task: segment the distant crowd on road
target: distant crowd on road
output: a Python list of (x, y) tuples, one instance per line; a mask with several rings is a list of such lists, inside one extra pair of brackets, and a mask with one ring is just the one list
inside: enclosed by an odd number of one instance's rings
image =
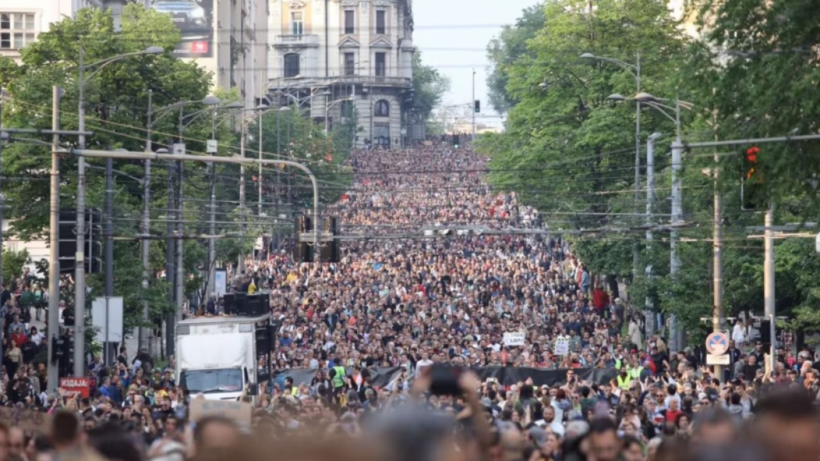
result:
[[(202, 395), (191, 395), (175, 383), (173, 356), (163, 365), (143, 351), (131, 357), (123, 348), (113, 365), (94, 358), (87, 372), (93, 383), (87, 394), (55, 392), (56, 384), (45, 382), (44, 337), (29, 325), (40, 309), (23, 301), (23, 293), (37, 291), (23, 282), (4, 290), (3, 380), (2, 408), (14, 428), (0, 427), (0, 459), (33, 461), (86, 446), (108, 459), (205, 459), (224, 447), (248, 459), (274, 455), (252, 451), (240, 431), (246, 422), (267, 434), (287, 434), (285, 439), (332, 440), (339, 445), (301, 446), (288, 454), (307, 460), (325, 448), (336, 457), (367, 457), (362, 444), (349, 446), (332, 437), (363, 437), (390, 445), (390, 459), (433, 461), (446, 454), (435, 447), (457, 447), (457, 459), (487, 458), (494, 461), (545, 460), (683, 460), (692, 446), (736, 453), (736, 442), (751, 432), (743, 447), (762, 447), (744, 459), (807, 459), (819, 439), (815, 406), (820, 386), (815, 355), (807, 348), (794, 356), (780, 349), (774, 370), (763, 367), (762, 345), (747, 343), (742, 351), (731, 343), (728, 380), (715, 376), (704, 365), (700, 349), (669, 350), (662, 332), (646, 331), (642, 317), (619, 299), (616, 287), (589, 273), (567, 242), (549, 233), (538, 211), (519, 203), (515, 193), (492, 190), (483, 180), (488, 161), (467, 149), (438, 144), (403, 150), (356, 150), (349, 161), (357, 173), (351, 190), (325, 212), (339, 217), (343, 232), (374, 237), (344, 243), (340, 264), (296, 264), (286, 251), (247, 261), (248, 275), (232, 279), (232, 289), (269, 293), (272, 317), (279, 326), (273, 359), (278, 377), (262, 385), (258, 396), (244, 395), (239, 402), (251, 407), (249, 422), (224, 417), (196, 418), (190, 412)], [(543, 384), (528, 375), (510, 384), (462, 370), (443, 394), (435, 371), (443, 366), (552, 369), (563, 379)], [(374, 383), (375, 368), (399, 367), (401, 372), (387, 383)], [(198, 310), (200, 315), (221, 315), (220, 299), (210, 296)], [(596, 382), (581, 374), (588, 369), (611, 370), (611, 379)], [(37, 427), (27, 412), (47, 413), (51, 419)], [(310, 380), (295, 381), (296, 370), (315, 370)], [(440, 230), (435, 238), (422, 238), (424, 229)], [(765, 458), (767, 450), (780, 450), (782, 458)], [(35, 435), (46, 424), (51, 436)], [(513, 228), (531, 233), (504, 233)]]

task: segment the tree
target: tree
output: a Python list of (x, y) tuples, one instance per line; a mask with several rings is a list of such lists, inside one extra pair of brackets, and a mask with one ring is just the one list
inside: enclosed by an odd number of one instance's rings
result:
[(499, 114), (505, 113), (516, 104), (517, 100), (511, 97), (507, 90), (507, 85), (509, 81), (509, 68), (520, 58), (525, 55), (532, 56), (527, 44), (529, 40), (533, 39), (544, 26), (545, 19), (544, 14), (544, 5), (541, 3), (524, 9), (520, 18), (511, 26), (504, 26), (498, 37), (491, 40), (487, 48), (487, 56), (491, 63), (491, 70), (487, 78), (489, 103)]
[[(553, 229), (591, 229), (609, 227), (629, 227), (641, 224), (643, 219), (628, 216), (636, 209), (632, 195), (634, 172), (634, 105), (609, 102), (607, 96), (614, 93), (634, 94), (635, 84), (632, 74), (617, 65), (578, 58), (582, 52), (630, 61), (638, 51), (646, 57), (642, 66), (644, 88), (655, 95), (673, 94), (671, 77), (677, 72), (670, 57), (682, 52), (684, 41), (665, 4), (650, 0), (606, 1), (596, 2), (596, 10), (587, 13), (587, 2), (578, 0), (548, 2), (543, 11), (544, 25), (526, 45), (528, 51), (503, 68), (510, 80), (506, 86), (507, 97), (518, 103), (510, 110), (505, 133), (480, 137), (478, 149), (491, 157), (489, 180), (495, 187), (515, 190), (520, 200), (539, 209)], [(584, 261), (593, 272), (627, 277), (632, 270), (631, 250), (639, 233), (623, 236), (589, 234), (577, 240), (576, 249), (589, 257)], [(648, 110), (642, 118), (642, 139), (654, 131), (670, 133), (674, 130), (663, 116)], [(658, 171), (665, 169), (664, 159), (658, 158)]]
[[(697, 101), (712, 101), (712, 108), (718, 115), (718, 135), (723, 139), (736, 139), (816, 133), (820, 130), (820, 88), (817, 84), (818, 62), (816, 44), (820, 35), (820, 11), (811, 0), (705, 0), (693, 9), (704, 34), (703, 39), (693, 46), (686, 79)], [(762, 194), (757, 201), (758, 208), (765, 208), (769, 199), (780, 205), (790, 198), (798, 198), (802, 210), (796, 213), (803, 219), (816, 217), (819, 205), (817, 173), (820, 169), (820, 143), (810, 141), (767, 144), (760, 146), (758, 169), (765, 182), (768, 194)], [(734, 173), (724, 176), (737, 189), (740, 175), (740, 158), (739, 154), (725, 161), (722, 167)], [(750, 146), (742, 146), (737, 149), (743, 151)]]
[[(356, 118), (355, 111), (326, 136), (324, 132), (324, 126), (317, 125), (307, 115), (291, 106), (290, 110), (280, 111), (271, 110), (263, 114), (261, 118), (263, 131), (263, 151), (273, 154), (278, 157), (304, 164), (311, 170), (319, 182), (320, 202), (325, 205), (335, 202), (347, 189), (352, 178), (348, 168), (344, 166), (355, 137)], [(269, 185), (264, 192), (270, 205), (276, 205), (277, 188), (275, 184), (280, 184), (278, 188), (280, 212), (289, 215), (307, 210), (312, 211), (313, 195), (312, 185), (304, 173), (294, 168), (283, 167), (281, 168), (269, 168), (264, 174), (264, 183)], [(259, 133), (256, 120), (249, 128), (249, 133)], [(254, 200), (258, 200), (258, 186), (251, 194)]]
[(31, 262), (28, 252), (26, 250), (18, 251), (2, 249), (2, 260), (3, 264), (2, 269), (2, 278), (4, 283), (8, 284), (13, 280), (18, 278), (22, 275), (24, 267)]
[[(3, 126), (48, 129), (51, 124), (51, 85), (58, 85), (66, 90), (60, 109), (62, 129), (77, 130), (78, 79), (77, 70), (80, 46), (85, 50), (85, 65), (121, 54), (139, 52), (149, 46), (161, 46), (165, 54), (146, 56), (133, 56), (104, 67), (95, 67), (96, 73), (85, 87), (87, 129), (95, 133), (87, 139), (87, 147), (94, 149), (123, 148), (136, 151), (144, 150), (148, 89), (153, 90), (154, 110), (180, 101), (201, 99), (206, 96), (211, 85), (211, 76), (195, 64), (176, 59), (170, 54), (179, 40), (179, 31), (168, 16), (131, 3), (122, 11), (120, 32), (115, 32), (112, 11), (93, 8), (79, 10), (74, 19), (68, 18), (54, 24), (21, 52), (22, 65), (13, 67), (5, 60), (0, 66), (0, 81), (6, 81), (10, 98), (3, 111)], [(115, 213), (113, 217), (115, 237), (132, 237), (115, 241), (114, 291), (125, 298), (126, 327), (140, 323), (142, 299), (148, 299), (152, 307), (162, 312), (172, 309), (161, 295), (165, 284), (153, 279), (148, 291), (141, 289), (142, 268), (139, 259), (139, 226), (142, 209), (142, 187), (132, 179), (117, 172), (115, 179)], [(3, 155), (4, 173), (24, 180), (3, 183), (4, 203), (10, 207), (11, 232), (23, 240), (43, 237), (48, 228), (50, 151), (39, 145), (20, 142), (4, 146)], [(186, 179), (183, 184), (187, 215), (203, 211), (207, 192), (202, 179), (205, 165), (185, 165)], [(88, 160), (89, 169), (86, 176), (88, 208), (103, 208), (105, 192), (102, 160)], [(165, 213), (168, 177), (164, 164), (157, 162), (152, 172), (152, 220), (160, 220)], [(76, 159), (67, 156), (61, 160), (61, 208), (72, 208), (77, 187)], [(185, 131), (188, 151), (205, 152), (205, 139), (210, 138), (210, 123), (206, 116)], [(153, 129), (157, 148), (175, 137), (177, 121), (173, 114), (158, 120)], [(114, 169), (138, 179), (142, 174), (142, 162), (114, 161)], [(151, 267), (154, 274), (162, 269), (162, 243), (152, 245)], [(186, 267), (192, 267), (200, 256), (192, 243), (187, 245)], [(103, 276), (90, 277), (89, 284), (99, 293)], [(151, 229), (153, 234), (164, 235), (165, 227), (163, 221)], [(75, 143), (77, 139), (65, 138), (64, 145)], [(203, 108), (190, 107), (185, 114)], [(217, 134), (224, 140), (226, 131)]]
[(440, 74), (436, 68), (428, 65), (423, 64), (421, 53), (417, 50), (413, 55), (412, 61), (413, 77), (413, 84), (414, 96), (412, 109), (418, 121), (427, 122), (434, 109), (439, 105), (445, 93), (449, 90), (450, 82), (446, 76)]

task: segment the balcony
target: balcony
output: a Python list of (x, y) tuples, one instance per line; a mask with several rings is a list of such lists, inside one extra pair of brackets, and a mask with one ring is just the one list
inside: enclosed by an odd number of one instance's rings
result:
[(319, 44), (319, 34), (302, 34), (300, 35), (276, 35), (273, 46), (276, 48), (301, 48), (314, 47), (318, 48)]

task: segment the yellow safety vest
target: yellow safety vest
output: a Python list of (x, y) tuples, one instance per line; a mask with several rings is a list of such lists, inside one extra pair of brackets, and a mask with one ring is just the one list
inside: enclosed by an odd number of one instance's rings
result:
[(635, 367), (630, 369), (628, 373), (631, 378), (640, 380), (642, 369), (639, 367)]
[(621, 390), (628, 391), (629, 389), (632, 378), (628, 376), (624, 378), (620, 373), (617, 377), (617, 384), (618, 386)]
[(338, 388), (344, 386), (344, 378), (346, 374), (345, 367), (337, 366), (332, 368), (335, 370), (335, 375), (332, 380), (335, 388)]

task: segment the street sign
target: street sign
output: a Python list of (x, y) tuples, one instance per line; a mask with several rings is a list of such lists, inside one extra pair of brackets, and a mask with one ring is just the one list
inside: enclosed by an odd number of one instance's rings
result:
[(706, 365), (730, 365), (730, 356), (727, 354), (706, 354)]
[(121, 342), (123, 338), (123, 297), (97, 297), (92, 302), (92, 325), (96, 330), (95, 341), (102, 342)]
[(217, 140), (215, 139), (208, 139), (207, 141), (206, 148), (206, 152), (209, 153), (213, 154), (217, 153), (218, 147)]
[(820, 233), (818, 233), (816, 237), (816, 252), (819, 253), (820, 253)]
[(174, 143), (172, 147), (173, 149), (173, 155), (184, 155), (186, 152), (186, 147), (184, 143)]
[(728, 351), (729, 340), (726, 334), (722, 332), (714, 332), (707, 337), (705, 344), (706, 349), (708, 353), (718, 355), (722, 355)]

